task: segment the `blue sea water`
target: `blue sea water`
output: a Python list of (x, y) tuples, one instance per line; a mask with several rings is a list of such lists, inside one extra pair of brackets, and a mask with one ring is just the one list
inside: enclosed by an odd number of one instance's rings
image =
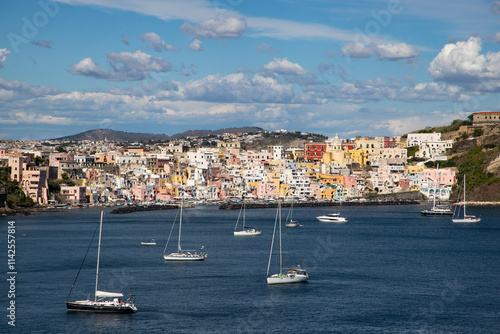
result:
[[(134, 294), (138, 312), (130, 315), (68, 313), (64, 303), (99, 220), (100, 209), (87, 209), (0, 218), (2, 247), (4, 251), (4, 275), (7, 279), (7, 221), (14, 221), (16, 232), (16, 327), (8, 326), (8, 283), (3, 279), (0, 308), (5, 312), (0, 332), (25, 333), (376, 333), (500, 333), (500, 208), (482, 207), (470, 208), (470, 212), (484, 218), (479, 224), (453, 224), (450, 217), (425, 217), (420, 215), (421, 206), (375, 206), (294, 208), (294, 217), (303, 226), (283, 229), (284, 266), (303, 265), (311, 275), (308, 284), (268, 286), (265, 279), (276, 209), (247, 209), (247, 225), (262, 229), (262, 235), (255, 237), (234, 237), (232, 232), (239, 210), (219, 210), (217, 206), (199, 206), (184, 210), (182, 244), (184, 249), (198, 249), (203, 246), (208, 255), (207, 261), (192, 263), (165, 263), (161, 256), (175, 216), (176, 210), (141, 212), (123, 215), (110, 214), (105, 208), (101, 258), (100, 289)], [(97, 247), (94, 242), (70, 299), (81, 299), (93, 296)], [(315, 220), (317, 215), (339, 211), (350, 220), (345, 224), (322, 223)], [(177, 230), (174, 230), (167, 252), (176, 251)], [(157, 247), (144, 247), (139, 243), (156, 238)], [(277, 257), (272, 257), (271, 272), (277, 272)], [(283, 208), (284, 218), (288, 209)]]

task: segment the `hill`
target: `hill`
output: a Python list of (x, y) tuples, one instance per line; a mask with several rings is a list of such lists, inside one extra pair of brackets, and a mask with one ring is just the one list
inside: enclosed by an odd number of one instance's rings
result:
[[(473, 127), (467, 124), (461, 124), (457, 130), (457, 122), (448, 128), (447, 136), (442, 138), (451, 139), (455, 141), (452, 148), (447, 151), (448, 160), (443, 162), (439, 162), (440, 167), (456, 167), (458, 171), (457, 177), (458, 181), (451, 196), (451, 200), (455, 200), (460, 190), (464, 175), (466, 174), (467, 200), (482, 202), (500, 201), (500, 125), (489, 125), (478, 127)], [(436, 165), (436, 162), (432, 163), (426, 163), (426, 166), (431, 167)]]
[(146, 140), (164, 140), (169, 139), (169, 136), (160, 134), (132, 133), (125, 132), (112, 130), (108, 129), (95, 129), (72, 135), (53, 139), (51, 140), (68, 141), (83, 141), (87, 140), (92, 141), (103, 141), (105, 140), (119, 142), (134, 142)]
[(87, 140), (92, 141), (101, 141), (105, 140), (119, 142), (157, 141), (173, 139), (184, 139), (188, 137), (206, 137), (212, 135), (220, 135), (226, 133), (249, 133), (266, 131), (261, 128), (255, 127), (243, 127), (239, 128), (231, 128), (215, 130), (192, 130), (170, 136), (163, 134), (132, 133), (107, 129), (96, 129), (87, 131), (73, 135), (56, 138), (51, 140), (68, 141), (83, 141)]

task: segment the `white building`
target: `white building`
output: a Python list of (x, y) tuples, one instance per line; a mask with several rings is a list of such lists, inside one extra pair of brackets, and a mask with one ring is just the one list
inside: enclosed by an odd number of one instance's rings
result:
[(441, 141), (441, 133), (437, 133), (435, 132), (433, 133), (411, 133), (407, 135), (407, 139), (406, 143), (406, 147), (419, 146), (424, 142), (436, 142)]

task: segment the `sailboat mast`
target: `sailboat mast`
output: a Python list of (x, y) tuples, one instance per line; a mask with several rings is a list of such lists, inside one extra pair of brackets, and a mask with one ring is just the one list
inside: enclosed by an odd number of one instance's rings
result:
[(97, 301), (97, 297), (98, 281), (99, 269), (100, 259), (101, 241), (102, 231), (103, 215), (103, 211), (101, 211), (100, 226), (99, 236), (98, 247), (97, 263), (96, 276), (95, 288), (94, 301)]
[(279, 239), (280, 251), (280, 273), (282, 273), (282, 267), (283, 269), (282, 262), (282, 246), (281, 221), (281, 201), (278, 201), (279, 213), (279, 233), (280, 241)]
[(463, 208), (464, 214), (464, 218), (465, 220), (466, 212), (466, 176), (464, 173), (464, 199)]
[(243, 223), (242, 228), (243, 226), (242, 230), (244, 231), (245, 227), (245, 216), (246, 208), (244, 200), (243, 201)]
[(181, 200), (180, 216), (179, 229), (178, 246), (178, 251), (180, 254), (181, 250), (181, 235), (182, 223), (183, 205), (183, 196)]
[(437, 164), (436, 174), (435, 177), (434, 184), (434, 188), (435, 192), (434, 190), (433, 207), (437, 206), (436, 205), (436, 198), (437, 186), (437, 182), (438, 174), (439, 164)]

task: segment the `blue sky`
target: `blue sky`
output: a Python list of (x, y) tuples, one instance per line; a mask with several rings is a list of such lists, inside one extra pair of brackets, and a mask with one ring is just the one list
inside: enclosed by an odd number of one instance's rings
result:
[(399, 135), (425, 127), (449, 124), (454, 119), (463, 119), (475, 111), (500, 111), (500, 1), (464, 0), (448, 1), (366, 0), (362, 1), (296, 0), (268, 1), (246, 0), (155, 0), (133, 1), (107, 0), (3, 1), (0, 10), (0, 139), (48, 139), (98, 128), (132, 132), (160, 133), (170, 135), (189, 130), (250, 126), (258, 126), (267, 130), (288, 129), (341, 137)]

